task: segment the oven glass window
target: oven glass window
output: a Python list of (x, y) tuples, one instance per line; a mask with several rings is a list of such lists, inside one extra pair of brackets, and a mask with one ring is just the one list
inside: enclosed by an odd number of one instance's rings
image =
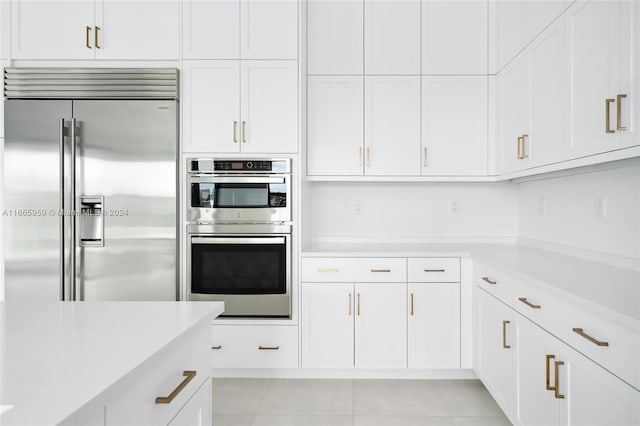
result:
[(252, 208), (283, 207), (287, 207), (286, 184), (234, 183), (215, 184), (213, 183), (193, 183), (191, 186), (191, 207), (200, 208)]
[(268, 243), (253, 244), (249, 243), (227, 243), (234, 237), (226, 237), (222, 239), (226, 243), (215, 243), (216, 238), (212, 237), (209, 244), (193, 243), (191, 249), (191, 292), (202, 294), (286, 294), (286, 246), (285, 242), (272, 244)]

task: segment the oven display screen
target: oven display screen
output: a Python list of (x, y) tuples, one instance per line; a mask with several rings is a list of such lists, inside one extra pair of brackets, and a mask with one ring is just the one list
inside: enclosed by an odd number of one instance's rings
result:
[(231, 164), (231, 169), (234, 170), (242, 170), (244, 166), (242, 162), (234, 162), (232, 163)]

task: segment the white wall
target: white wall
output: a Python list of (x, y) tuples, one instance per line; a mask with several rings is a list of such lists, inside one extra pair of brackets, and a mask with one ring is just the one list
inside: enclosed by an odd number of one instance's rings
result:
[[(313, 243), (327, 240), (372, 239), (407, 241), (423, 241), (483, 238), (514, 238), (517, 233), (517, 185), (505, 183), (384, 183), (376, 182), (354, 183), (315, 182), (310, 185), (311, 218), (311, 236)], [(452, 214), (452, 203), (458, 200), (459, 214)], [(359, 214), (355, 210), (359, 199), (362, 208)]]
[[(519, 236), (567, 246), (636, 259), (640, 259), (640, 166), (630, 167), (523, 183), (519, 185), (519, 200), (518, 204), (519, 216)], [(599, 197), (605, 200), (605, 217), (598, 216), (596, 212)], [(545, 204), (545, 214), (541, 212), (542, 198)]]

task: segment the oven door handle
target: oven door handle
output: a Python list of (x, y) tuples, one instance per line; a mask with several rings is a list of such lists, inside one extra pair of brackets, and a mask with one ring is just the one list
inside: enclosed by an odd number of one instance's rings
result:
[(237, 238), (231, 237), (192, 237), (191, 240), (192, 244), (285, 244), (286, 240), (285, 237), (271, 237), (259, 238), (241, 237)]
[(191, 183), (237, 183), (244, 183), (271, 184), (282, 184), (286, 183), (285, 177), (230, 177), (194, 176), (189, 179)]

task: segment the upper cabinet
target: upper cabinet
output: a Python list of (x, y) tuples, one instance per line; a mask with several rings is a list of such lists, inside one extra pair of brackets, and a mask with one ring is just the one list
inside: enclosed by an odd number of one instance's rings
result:
[(10, 30), (11, 26), (10, 21), (10, 11), (9, 2), (5, 1), (0, 1), (0, 60), (10, 58)]
[(487, 74), (487, 1), (428, 1), (424, 0), (422, 4), (422, 74), (429, 75), (476, 74)]
[(178, 0), (156, 1), (132, 1), (124, 2), (109, 0), (87, 1), (41, 1), (11, 0), (11, 59), (70, 60), (76, 59), (167, 60), (177, 60), (180, 56), (180, 16), (181, 4)]
[(298, 59), (298, 0), (185, 0), (184, 4), (183, 17), (183, 58), (188, 59)]
[(365, 0), (364, 5), (364, 73), (368, 75), (420, 75), (420, 0), (397, 0), (393, 1)]

